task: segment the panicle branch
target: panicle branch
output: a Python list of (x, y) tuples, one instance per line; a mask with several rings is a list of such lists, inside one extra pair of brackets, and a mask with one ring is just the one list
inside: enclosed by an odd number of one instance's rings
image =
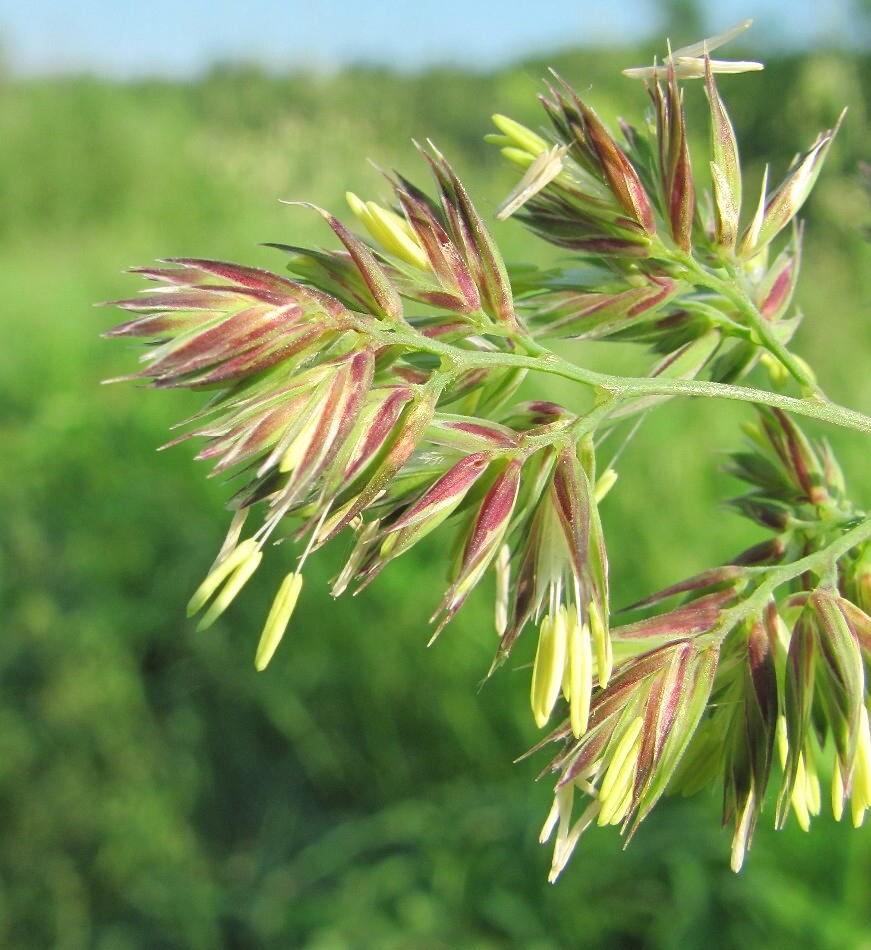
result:
[[(556, 879), (589, 825), (617, 825), (630, 836), (665, 792), (691, 793), (714, 781), (723, 786), (723, 823), (733, 823), (732, 866), (740, 869), (764, 803), (776, 758), (782, 771), (775, 820), (781, 826), (792, 812), (805, 829), (821, 806), (819, 765), (832, 767), (832, 808), (839, 819), (848, 802), (856, 825), (871, 805), (871, 751), (867, 673), (871, 650), (871, 519), (852, 503), (831, 448), (811, 442), (782, 406), (869, 432), (871, 420), (827, 401), (807, 364), (788, 349), (801, 317), (793, 308), (804, 233), (796, 216), (809, 196), (843, 117), (799, 156), (770, 195), (765, 178), (756, 212), (746, 221), (738, 138), (713, 75), (762, 68), (758, 63), (714, 61), (709, 53), (747, 28), (748, 20), (732, 30), (667, 54), (662, 64), (625, 72), (645, 81), (652, 111), (641, 131), (621, 121), (614, 134), (576, 91), (554, 73), (540, 102), (551, 130), (538, 133), (505, 116), (493, 117), (499, 133), (487, 137), (521, 175), (498, 211), (567, 253), (559, 266), (512, 271), (454, 168), (432, 144), (419, 148), (434, 182), (431, 195), (398, 173), (384, 175), (393, 197), (385, 204), (346, 194), (362, 237), (327, 210), (304, 204), (325, 220), (337, 249), (271, 245), (286, 253), (289, 277), (226, 262), (181, 257), (135, 271), (151, 285), (140, 296), (116, 302), (132, 316), (107, 335), (145, 340), (140, 370), (124, 379), (204, 391), (209, 399), (170, 446), (195, 437), (214, 474), (234, 479), (233, 520), (221, 553), (188, 606), (204, 628), (217, 621), (257, 569), (271, 538), (290, 535), (302, 550), (268, 613), (254, 663), (262, 671), (276, 652), (301, 593), (306, 557), (344, 532), (353, 536), (347, 561), (333, 582), (333, 596), (366, 587), (392, 562), (438, 529), (453, 531), (448, 583), (431, 617), (437, 637), (492, 568), (496, 576), (496, 669), (508, 659), (525, 629), (534, 629), (530, 703), (535, 724), (552, 730), (538, 746), (559, 746), (547, 771), (557, 775), (554, 804), (541, 838), (556, 837), (550, 879)], [(769, 535), (725, 565), (682, 580), (632, 606), (642, 616), (614, 625), (601, 503), (617, 474), (597, 471), (598, 439), (621, 421), (680, 393), (757, 401), (756, 419), (745, 427), (748, 447), (731, 455), (726, 469), (747, 487), (729, 506)], [(650, 351), (647, 377), (602, 376), (558, 354), (562, 341), (630, 341)], [(710, 119), (709, 155), (693, 165), (681, 80), (702, 77)], [(584, 398), (570, 409), (545, 399), (515, 401), (528, 372), (580, 382)], [(759, 364), (768, 368), (773, 383), (800, 387), (800, 399), (735, 385)]]

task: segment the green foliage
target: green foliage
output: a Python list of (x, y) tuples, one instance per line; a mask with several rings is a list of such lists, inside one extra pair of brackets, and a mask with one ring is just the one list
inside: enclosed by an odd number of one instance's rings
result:
[[(186, 87), (154, 83), (115, 87), (88, 80), (3, 86), (0, 90), (0, 278), (4, 291), (0, 402), (0, 601), (6, 634), (0, 648), (0, 943), (13, 947), (431, 947), (686, 946), (854, 946), (868, 939), (869, 839), (828, 822), (812, 836), (758, 829), (753, 862), (737, 880), (722, 865), (726, 836), (708, 831), (718, 803), (669, 801), (618, 860), (620, 841), (602, 836), (583, 841), (573, 873), (552, 888), (543, 883), (548, 859), (528, 833), (551, 797), (549, 787), (526, 788), (544, 761), (508, 765), (534, 741), (522, 710), (529, 674), (507, 672), (476, 692), (496, 643), (486, 599), (474, 600), (432, 651), (424, 651), (420, 617), (436, 608), (440, 584), (429, 583), (430, 549), (408, 554), (356, 600), (324, 603), (337, 563), (315, 559), (289, 640), (266, 674), (256, 674), (250, 661), (264, 602), (283, 572), (267, 575), (206, 634), (195, 634), (181, 612), (219, 539), (216, 512), (232, 488), (215, 482), (204, 492), (200, 469), (179, 449), (152, 456), (171, 422), (196, 408), (183, 394), (152, 396), (95, 382), (127, 370), (130, 356), (98, 342), (92, 302), (129, 293), (129, 282), (102, 276), (166, 253), (229, 256), (272, 267), (276, 255), (253, 247), (261, 239), (325, 240), (303, 212), (278, 206), (276, 197), (306, 197), (338, 210), (345, 187), (368, 193), (377, 179), (359, 157), (406, 169), (414, 159), (408, 138), (431, 135), (474, 191), (497, 205), (510, 178), (480, 179), (486, 153), (479, 137), (493, 108), (535, 122), (527, 101), (544, 69), (537, 65), (493, 78), (433, 73), (406, 79), (360, 72), (319, 80), (223, 71)], [(758, 537), (711, 514), (719, 461), (703, 449), (632, 472), (603, 509), (619, 586), (640, 596), (710, 564), (709, 533), (725, 559)], [(868, 374), (844, 370), (867, 324), (869, 253), (841, 214), (856, 204), (852, 169), (871, 149), (851, 116), (829, 161), (835, 170), (808, 211), (830, 240), (805, 249), (804, 305), (830, 312), (838, 361), (819, 369), (826, 386), (855, 406), (871, 402)], [(807, 99), (810, 77), (839, 71), (861, 116), (868, 63), (841, 58), (769, 64), (791, 105), (785, 162), (837, 116), (834, 104)], [(787, 120), (763, 111), (754, 90), (735, 80), (728, 97), (736, 125), (760, 131), (743, 156), (767, 153), (766, 130)], [(624, 98), (621, 81), (585, 54), (556, 64), (566, 78), (593, 89), (600, 113)], [(674, 405), (659, 424), (695, 427), (696, 445), (715, 444), (710, 431), (728, 427), (730, 412), (691, 413)], [(837, 446), (853, 486), (868, 492), (864, 457)], [(654, 426), (626, 450), (641, 459), (657, 439)], [(801, 345), (822, 349), (811, 324), (799, 331)], [(517, 228), (496, 228), (514, 246)]]

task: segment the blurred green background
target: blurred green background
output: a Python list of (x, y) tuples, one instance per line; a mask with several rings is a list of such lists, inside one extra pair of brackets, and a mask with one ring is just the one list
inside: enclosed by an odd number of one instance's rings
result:
[[(480, 591), (429, 651), (427, 626), (444, 572), (445, 536), (401, 559), (360, 597), (332, 602), (326, 584), (342, 558), (343, 542), (311, 561), (303, 596), (285, 641), (266, 674), (255, 674), (252, 653), (274, 590), (294, 554), (280, 547), (214, 629), (197, 636), (183, 611), (224, 536), (229, 486), (207, 480), (187, 445), (156, 455), (171, 425), (194, 410), (197, 398), (99, 382), (134, 370), (136, 347), (98, 338), (121, 315), (92, 304), (133, 294), (141, 284), (122, 270), (168, 256), (207, 256), (281, 269), (282, 257), (259, 242), (331, 242), (322, 220), (276, 199), (309, 199), (345, 216), (345, 189), (376, 199), (386, 188), (365, 159), (429, 185), (410, 139), (432, 138), (453, 163), (489, 219), (513, 181), (482, 138), (496, 110), (538, 126), (541, 78), (552, 64), (607, 118), (643, 115), (645, 92), (619, 76), (619, 68), (650, 58), (638, 51), (568, 53), (485, 75), (438, 69), (402, 77), (375, 69), (348, 69), (332, 76), (271, 76), (252, 68), (217, 68), (195, 81), (108, 82), (90, 78), (0, 80), (0, 616), (0, 946), (14, 948), (388, 948), (871, 947), (871, 836), (821, 817), (806, 836), (793, 825), (775, 835), (771, 802), (743, 873), (728, 871), (729, 831), (720, 831), (717, 794), (661, 803), (625, 852), (614, 830), (590, 832), (556, 887), (546, 883), (551, 851), (536, 840), (552, 796), (549, 781), (533, 782), (547, 758), (511, 763), (537, 740), (527, 708), (529, 643), (521, 643), (511, 665), (480, 687), (495, 648), (489, 589)], [(777, 181), (791, 157), (851, 106), (812, 202), (800, 301), (808, 315), (797, 342), (834, 398), (870, 411), (871, 253), (861, 237), (871, 215), (856, 169), (870, 154), (871, 58), (835, 52), (767, 61), (766, 73), (721, 82), (742, 142), (748, 178), (757, 184), (767, 160)], [(677, 402), (659, 410), (623, 456), (621, 480), (604, 505), (617, 607), (731, 555), (757, 538), (718, 506), (730, 486), (718, 467), (748, 409)], [(860, 503), (871, 490), (867, 441), (832, 435)], [(510, 221), (493, 227), (510, 260), (546, 256)], [(701, 86), (686, 90), (699, 155), (707, 134)]]

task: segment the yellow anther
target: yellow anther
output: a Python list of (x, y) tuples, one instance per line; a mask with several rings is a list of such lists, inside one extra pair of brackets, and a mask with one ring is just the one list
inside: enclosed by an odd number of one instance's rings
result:
[(257, 542), (252, 538), (241, 543), (231, 551), (210, 572), (193, 595), (188, 605), (187, 613), (189, 617), (198, 612), (226, 579), (257, 550)]
[(531, 704), (536, 725), (540, 728), (546, 725), (560, 692), (566, 660), (566, 630), (565, 613), (558, 610), (554, 616), (547, 615), (541, 623), (538, 645), (534, 663), (531, 690)]
[(627, 794), (631, 792), (637, 758), (640, 747), (643, 718), (639, 716), (634, 718), (627, 728), (616, 747), (599, 790), (599, 799), (603, 807), (598, 818), (598, 824), (604, 825), (609, 823), (622, 805)]
[(291, 571), (285, 578), (275, 598), (265, 624), (258, 646), (255, 658), (255, 668), (259, 671), (265, 670), (284, 634), (297, 602), (302, 585), (302, 574)]

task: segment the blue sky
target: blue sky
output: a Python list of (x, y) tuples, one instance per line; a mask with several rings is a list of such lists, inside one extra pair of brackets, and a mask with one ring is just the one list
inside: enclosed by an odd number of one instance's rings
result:
[[(33, 0), (0, 0), (0, 47), (5, 61), (18, 75), (88, 71), (107, 76), (194, 75), (217, 60), (259, 62), (280, 70), (309, 65), (330, 70), (349, 62), (386, 63), (404, 70), (449, 61), (490, 68), (527, 54), (586, 42), (610, 43), (659, 35), (664, 30), (655, 0), (550, 0), (544, 4), (535, 0), (437, 0), (354, 2), (345, 0)], [(756, 21), (746, 40), (753, 49), (766, 50), (855, 37), (848, 13), (851, 0), (744, 0), (740, 3), (706, 1), (709, 32), (719, 31), (751, 16)], [(677, 45), (699, 39), (672, 30)]]

